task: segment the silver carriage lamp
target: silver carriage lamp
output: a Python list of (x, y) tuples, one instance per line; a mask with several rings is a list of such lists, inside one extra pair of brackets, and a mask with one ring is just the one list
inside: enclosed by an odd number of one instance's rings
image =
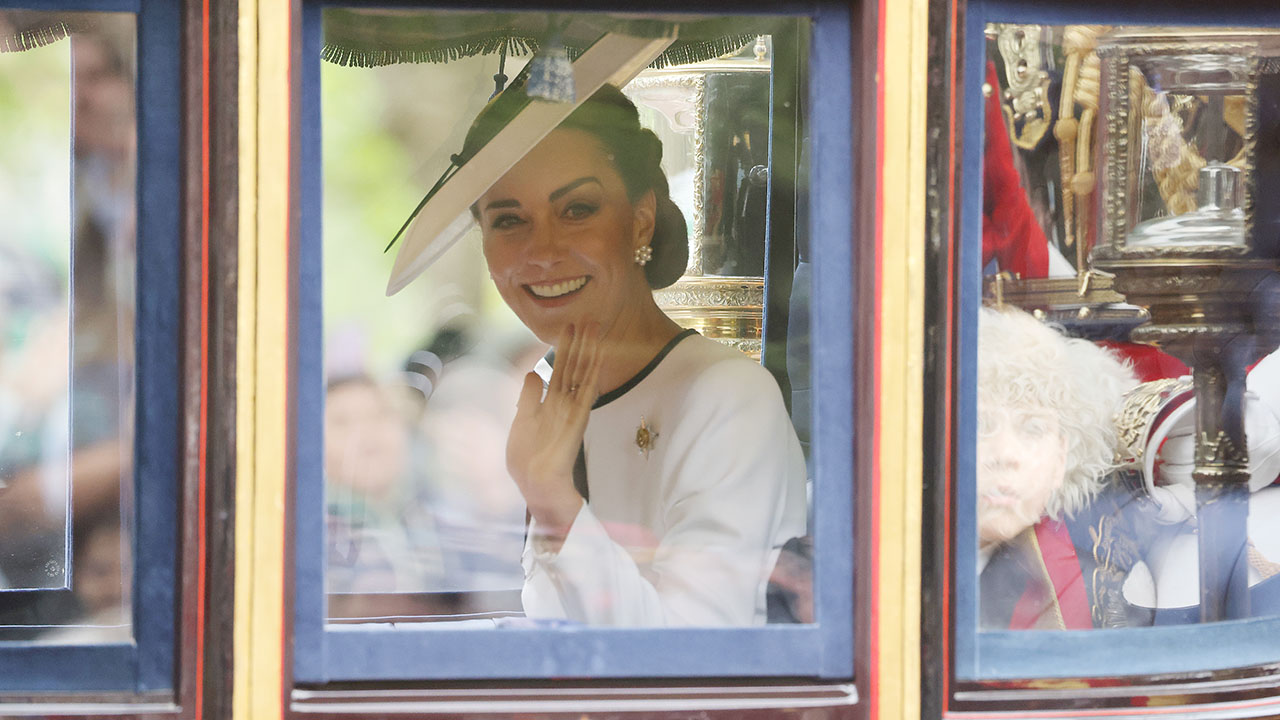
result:
[(1103, 169), (1098, 197), (1098, 242), (1091, 255), (1093, 266), (1115, 274), (1115, 287), (1131, 303), (1147, 307), (1151, 320), (1132, 331), (1131, 340), (1158, 345), (1192, 367), (1197, 401), (1195, 467), (1202, 622), (1249, 616), (1246, 552), (1249, 472), (1243, 413), (1246, 367), (1275, 347), (1280, 336), (1280, 90), (1280, 35), (1230, 29), (1143, 28), (1112, 33), (1097, 49), (1102, 62), (1098, 164)]

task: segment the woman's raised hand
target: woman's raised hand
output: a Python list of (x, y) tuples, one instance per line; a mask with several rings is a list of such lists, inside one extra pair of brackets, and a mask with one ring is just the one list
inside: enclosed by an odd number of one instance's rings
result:
[(523, 495), (530, 512), (544, 533), (553, 538), (564, 538), (584, 501), (573, 484), (573, 469), (584, 435), (590, 410), (598, 395), (597, 388), (601, 353), (598, 326), (593, 323), (584, 327), (566, 326), (557, 345), (557, 356), (549, 386), (544, 397), (542, 379), (532, 371), (526, 377), (507, 445), (507, 463), (509, 471)]

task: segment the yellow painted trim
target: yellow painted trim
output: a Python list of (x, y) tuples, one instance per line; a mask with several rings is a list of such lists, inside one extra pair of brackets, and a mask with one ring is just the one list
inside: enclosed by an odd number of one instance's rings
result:
[(240, 181), (237, 430), (237, 541), (233, 717), (237, 720), (271, 720), (282, 717), (285, 689), (283, 684), (286, 454), (286, 362), (288, 237), (290, 50), (290, 1), (240, 0)]
[(881, 248), (880, 389), (879, 565), (878, 602), (878, 671), (877, 706), (873, 716), (881, 720), (917, 720), (920, 716), (920, 596), (921, 592), (923, 384), (926, 96), (928, 0), (891, 0), (883, 5), (885, 15), (882, 129), (881, 205), (883, 236)]
[(232, 713), (235, 720), (247, 720), (250, 716), (250, 682), (253, 676), (252, 617), (251, 608), (253, 568), (254, 513), (255, 399), (256, 371), (255, 365), (257, 260), (256, 256), (257, 174), (257, 0), (240, 0), (238, 24), (238, 94), (239, 196), (238, 239), (236, 481), (235, 568)]

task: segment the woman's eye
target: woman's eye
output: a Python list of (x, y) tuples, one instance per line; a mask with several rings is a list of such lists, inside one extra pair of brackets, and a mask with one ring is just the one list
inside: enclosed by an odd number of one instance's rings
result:
[(563, 214), (567, 218), (573, 220), (580, 220), (591, 216), (598, 210), (597, 206), (593, 204), (584, 202), (575, 202), (568, 205), (565, 209)]
[(491, 229), (498, 230), (508, 229), (525, 222), (517, 215), (505, 213), (497, 216), (492, 219), (490, 225)]

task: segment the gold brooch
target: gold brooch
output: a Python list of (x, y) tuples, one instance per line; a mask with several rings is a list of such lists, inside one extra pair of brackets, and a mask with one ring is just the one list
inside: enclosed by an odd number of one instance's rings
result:
[(635, 443), (639, 450), (647, 459), (649, 452), (655, 445), (659, 434), (648, 425), (645, 417), (642, 415), (639, 427), (636, 429), (635, 438)]

